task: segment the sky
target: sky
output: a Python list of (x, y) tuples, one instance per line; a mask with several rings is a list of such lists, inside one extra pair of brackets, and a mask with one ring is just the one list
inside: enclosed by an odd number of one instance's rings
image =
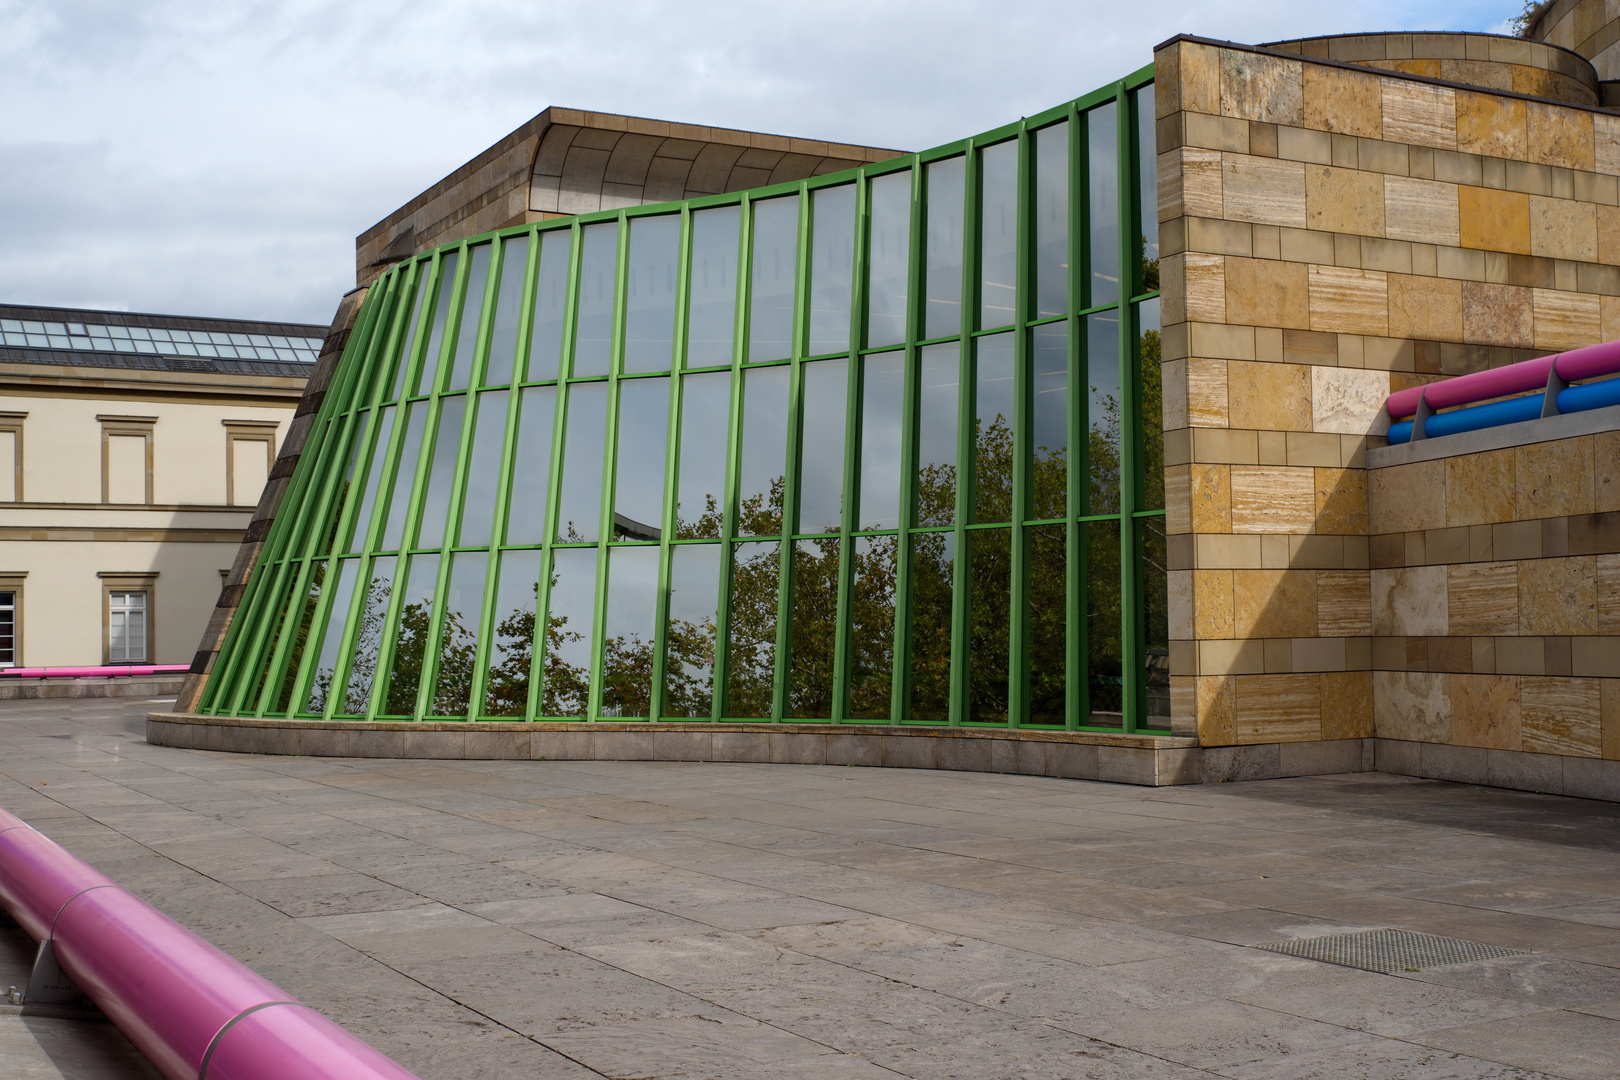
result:
[(1364, 0), (1358, 3), (1192, 0), (1178, 4), (1079, 0), (754, 0), (529, 0), (0, 0), (0, 302), (327, 324), (354, 276), (354, 236), (549, 105), (912, 150), (943, 144), (1069, 100), (1150, 62), (1153, 45), (1180, 32), (1251, 43), (1333, 33), (1418, 29), (1503, 32), (1521, 0)]

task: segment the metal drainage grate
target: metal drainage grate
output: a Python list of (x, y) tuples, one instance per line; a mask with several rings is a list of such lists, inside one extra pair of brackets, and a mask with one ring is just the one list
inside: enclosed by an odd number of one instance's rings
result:
[(1256, 945), (1261, 949), (1348, 967), (1389, 974), (1407, 972), (1515, 955), (1526, 955), (1530, 951), (1386, 928), (1366, 931)]

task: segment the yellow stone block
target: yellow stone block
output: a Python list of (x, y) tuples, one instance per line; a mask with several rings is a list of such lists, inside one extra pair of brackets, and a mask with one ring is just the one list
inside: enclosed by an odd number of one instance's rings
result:
[(1372, 675), (1371, 671), (1347, 671), (1343, 672), (1329, 672), (1321, 674), (1321, 711), (1322, 739), (1329, 740), (1374, 737), (1374, 708)]
[(1303, 163), (1225, 153), (1222, 160), (1222, 189), (1224, 213), (1229, 220), (1302, 228), (1306, 226), (1305, 167)]
[(1313, 531), (1320, 534), (1337, 535), (1365, 535), (1367, 531), (1367, 494), (1366, 471), (1362, 469), (1324, 468), (1315, 468), (1316, 500), (1316, 520)]
[(1521, 747), (1525, 752), (1597, 757), (1602, 753), (1602, 733), (1601, 690), (1598, 679), (1583, 678), (1526, 676), (1520, 678), (1521, 718)]
[(1527, 127), (1525, 101), (1488, 94), (1457, 91), (1456, 99), (1457, 149), (1462, 152), (1515, 160), (1527, 160)]
[(1307, 271), (1303, 264), (1227, 256), (1225, 261), (1224, 278), (1225, 286), (1224, 309), (1227, 322), (1232, 324), (1295, 329), (1307, 329), (1309, 322)]
[(1449, 279), (1398, 274), (1388, 276), (1389, 302), (1389, 333), (1391, 337), (1427, 340), (1457, 341), (1462, 338), (1463, 328), (1461, 293), (1462, 282)]
[(1510, 448), (1446, 458), (1446, 526), (1451, 527), (1513, 521), (1514, 517), (1514, 451)]
[(1190, 465), (1165, 467), (1165, 498), (1166, 508), (1165, 528), (1168, 535), (1182, 535), (1192, 532), (1191, 510)]
[(1455, 247), (1459, 244), (1458, 188), (1456, 184), (1388, 175), (1384, 179), (1385, 201), (1385, 231), (1390, 239)]
[(1302, 95), (1302, 61), (1238, 50), (1221, 50), (1220, 57), (1221, 115), (1257, 122), (1298, 126), (1303, 120)]
[(1320, 231), (1382, 237), (1385, 231), (1384, 178), (1382, 174), (1320, 165), (1306, 165), (1306, 227)]
[(1379, 78), (1375, 74), (1306, 63), (1303, 67), (1303, 126), (1311, 129), (1376, 139), (1382, 136), (1382, 98)]
[(1236, 677), (1235, 694), (1238, 743), (1249, 744), (1290, 741), (1316, 741), (1322, 737), (1321, 701), (1321, 677), (1317, 674), (1240, 675)]
[(1591, 436), (1515, 447), (1515, 518), (1520, 521), (1592, 513), (1595, 502), (1593, 444)]
[(1594, 493), (1594, 513), (1605, 513), (1620, 510), (1620, 431), (1597, 432), (1593, 437)]
[(1369, 529), (1372, 534), (1412, 531), (1444, 527), (1446, 515), (1446, 467), (1444, 461), (1434, 460), (1399, 465), (1372, 471), (1369, 477)]
[(1460, 247), (1530, 255), (1529, 196), (1523, 193), (1467, 186), (1460, 186), (1458, 192)]
[(1446, 568), (1446, 589), (1448, 633), (1458, 636), (1512, 636), (1518, 633), (1520, 619), (1518, 585), (1518, 564), (1511, 562), (1453, 564)]
[(1179, 59), (1181, 109), (1214, 116), (1220, 114), (1219, 53), (1214, 47), (1183, 41), (1180, 48)]
[(1227, 361), (1229, 426), (1233, 428), (1278, 431), (1311, 431), (1311, 397), (1310, 368), (1302, 365), (1268, 362)]
[(1597, 226), (1598, 261), (1608, 265), (1620, 265), (1620, 207), (1604, 205), (1594, 206)]
[(1457, 124), (1455, 92), (1450, 88), (1385, 77), (1382, 82), (1382, 101), (1383, 139), (1392, 142), (1449, 150), (1457, 149)]
[(1225, 639), (1234, 637), (1232, 570), (1198, 570), (1193, 573), (1194, 634), (1198, 640)]
[(1191, 519), (1191, 531), (1195, 533), (1231, 533), (1231, 501), (1229, 481), (1229, 465), (1192, 464), (1189, 468)]
[(1452, 741), (1458, 745), (1516, 751), (1520, 749), (1521, 716), (1520, 711), (1519, 677), (1484, 674), (1454, 674), (1451, 679)]
[(1195, 427), (1227, 427), (1229, 414), (1228, 401), (1228, 360), (1193, 358), (1187, 362), (1187, 400), (1189, 424)]
[(1316, 516), (1316, 497), (1313, 468), (1261, 465), (1234, 465), (1230, 467), (1232, 532), (1243, 534), (1266, 533), (1308, 534), (1314, 531)]
[(1593, 555), (1561, 558), (1523, 560), (1518, 565), (1519, 633), (1526, 635), (1588, 635), (1597, 633), (1596, 559)]
[(1188, 251), (1185, 256), (1185, 314), (1189, 321), (1223, 323), (1227, 321), (1226, 302), (1225, 260), (1223, 256)]
[(1388, 286), (1386, 273), (1311, 264), (1308, 275), (1311, 330), (1388, 337)]
[(1597, 261), (1599, 248), (1596, 208), (1593, 204), (1539, 196), (1529, 196), (1530, 239), (1532, 255), (1590, 262)]
[(1534, 340), (1534, 314), (1531, 290), (1523, 287), (1467, 281), (1461, 283), (1463, 327), (1462, 337), (1465, 343), (1524, 348), (1532, 347)]
[(1598, 343), (1603, 340), (1601, 329), (1601, 299), (1597, 296), (1553, 290), (1535, 289), (1532, 294), (1534, 314), (1534, 342), (1536, 347), (1549, 350), (1567, 350)]
[(1324, 570), (1317, 572), (1317, 611), (1318, 635), (1325, 637), (1365, 637), (1372, 633), (1370, 574), (1363, 570)]
[(1233, 569), (1233, 615), (1235, 636), (1239, 638), (1287, 638), (1316, 636), (1316, 571), (1299, 569)]
[(1236, 727), (1233, 676), (1204, 676), (1197, 679), (1197, 732), (1200, 745), (1205, 746), (1233, 745), (1236, 741)]
[(1527, 102), (1528, 160), (1538, 163), (1586, 171), (1593, 170), (1595, 162), (1594, 130), (1592, 116), (1589, 112), (1567, 107), (1537, 102)]

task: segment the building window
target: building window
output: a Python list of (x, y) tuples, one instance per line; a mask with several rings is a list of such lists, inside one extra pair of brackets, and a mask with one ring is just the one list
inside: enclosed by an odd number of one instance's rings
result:
[(153, 435), (156, 417), (97, 415), (101, 425), (102, 449), (102, 502), (120, 504), (149, 504), (154, 502)]
[(21, 575), (0, 575), (0, 668), (14, 667), (21, 663)]
[(222, 420), (226, 430), (226, 505), (253, 507), (257, 505), (273, 464), (278, 421), (232, 420)]
[(157, 573), (113, 573), (103, 572), (97, 575), (102, 581), (104, 595), (103, 610), (103, 663), (110, 664), (155, 662), (154, 634), (154, 598)]
[(23, 420), (28, 414), (24, 412), (0, 412), (0, 502), (20, 502), (24, 499), (23, 476)]

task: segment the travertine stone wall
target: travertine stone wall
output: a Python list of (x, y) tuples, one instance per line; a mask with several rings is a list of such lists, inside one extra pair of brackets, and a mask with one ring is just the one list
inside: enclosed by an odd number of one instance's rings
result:
[(1403, 741), (1620, 760), (1620, 430), (1377, 468), (1369, 472), (1372, 651), (1379, 737)]
[(1178, 731), (1196, 732), (1204, 746), (1370, 737), (1382, 708), (1377, 669), (1365, 452), (1388, 428), (1382, 402), (1395, 389), (1620, 336), (1620, 117), (1584, 108), (1441, 85), (1431, 79), (1181, 37), (1156, 51), (1167, 500), (1171, 568), (1172, 706)]
[(1620, 5), (1614, 0), (1557, 0), (1545, 8), (1530, 28), (1530, 38), (1572, 50), (1591, 62), (1601, 80), (1620, 80)]

